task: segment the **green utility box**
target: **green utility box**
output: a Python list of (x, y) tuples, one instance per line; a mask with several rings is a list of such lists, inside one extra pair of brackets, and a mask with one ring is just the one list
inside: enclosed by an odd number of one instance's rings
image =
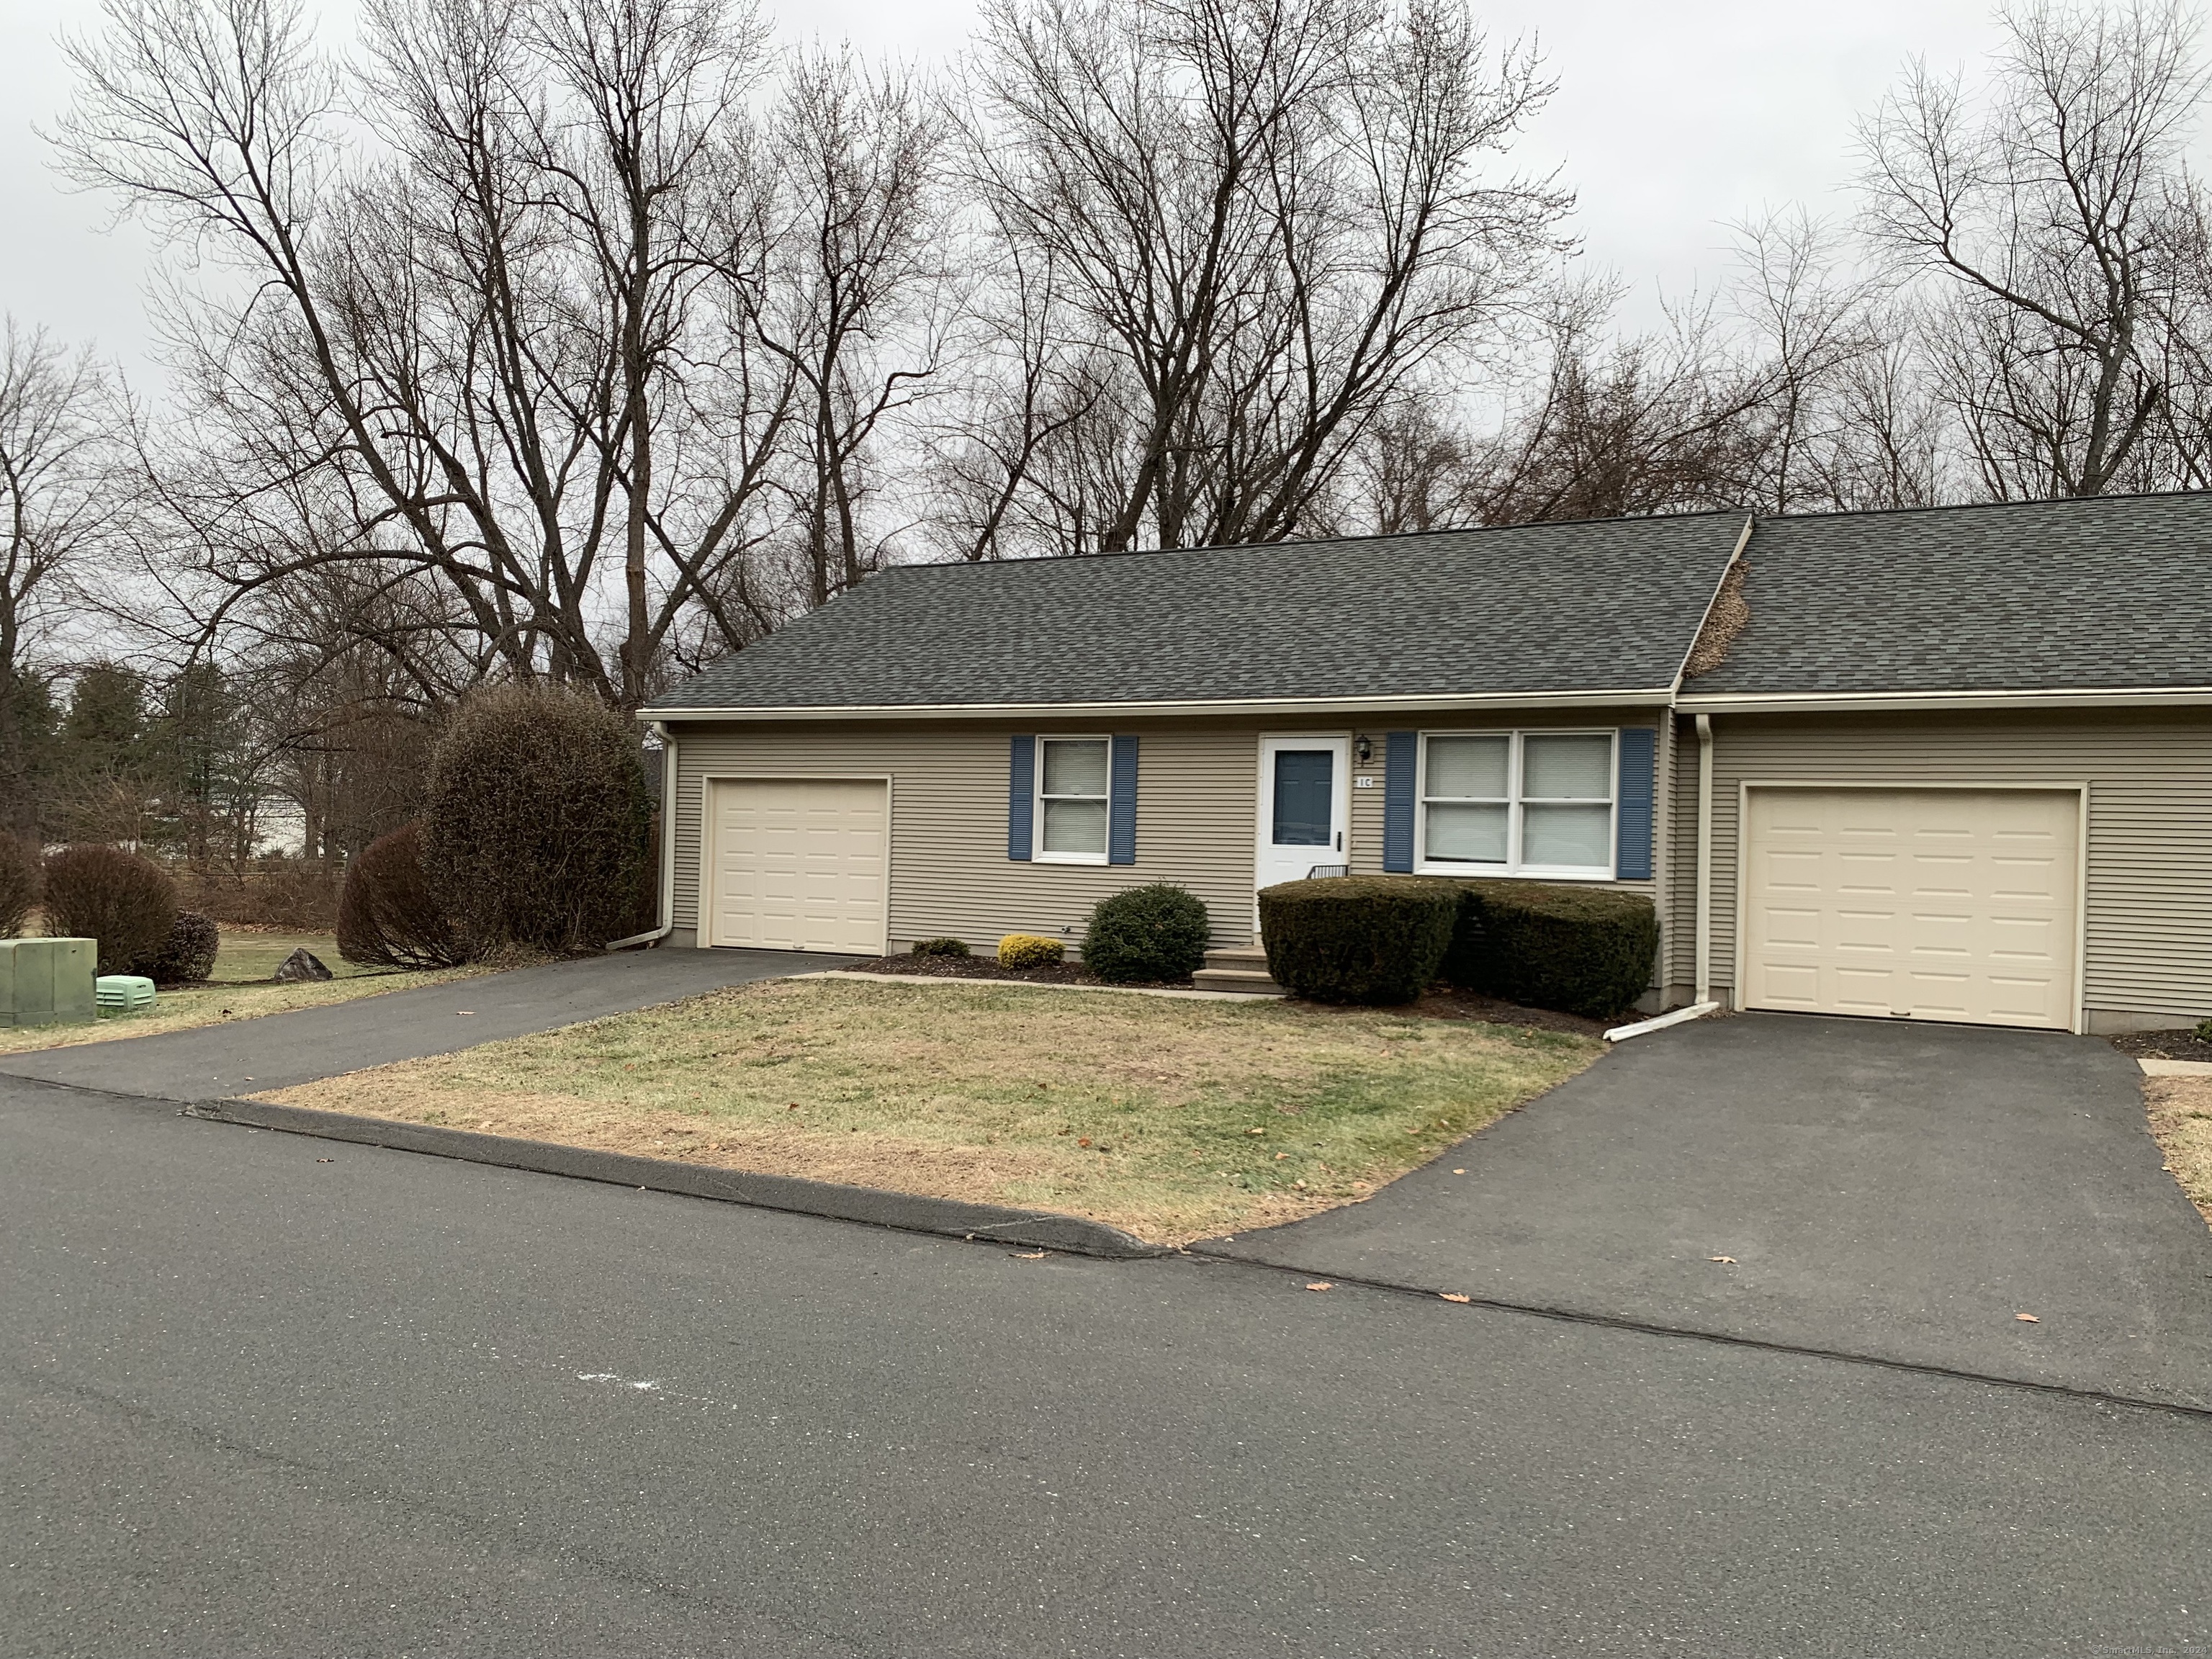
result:
[(97, 941), (88, 938), (0, 939), (0, 1028), (92, 1022), (98, 1017), (95, 988)]

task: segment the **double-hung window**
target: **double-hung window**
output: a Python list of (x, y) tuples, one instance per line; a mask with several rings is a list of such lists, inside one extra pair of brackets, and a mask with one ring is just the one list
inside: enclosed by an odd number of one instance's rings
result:
[(1507, 732), (1425, 734), (1422, 744), (1419, 868), (1431, 873), (1516, 874), (1607, 879), (1613, 875), (1615, 756), (1613, 732)]
[(1109, 739), (1103, 738), (1043, 738), (1038, 739), (1035, 858), (1038, 860), (1103, 864), (1109, 860)]

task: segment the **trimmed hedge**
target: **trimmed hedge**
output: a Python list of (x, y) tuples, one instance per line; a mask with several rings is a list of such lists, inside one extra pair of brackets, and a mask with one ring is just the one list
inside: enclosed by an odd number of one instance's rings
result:
[(97, 940), (97, 972), (103, 975), (122, 974), (160, 948), (168, 938), (179, 909), (172, 878), (149, 860), (115, 847), (94, 844), (65, 847), (45, 860), (45, 921), (47, 936), (88, 938)]
[(1286, 991), (1315, 1001), (1391, 1005), (1413, 1000), (1433, 981), (1452, 939), (1462, 898), (1456, 884), (1431, 878), (1401, 876), (1314, 878), (1291, 882), (1261, 890), (1258, 895), (1262, 935), (1271, 975)]
[(946, 936), (916, 940), (910, 947), (910, 954), (918, 957), (935, 957), (964, 958), (971, 955), (970, 948), (964, 940)]
[(580, 694), (543, 684), (504, 686), (477, 692), (461, 706), (433, 750), (420, 841), (421, 864), (429, 892), (473, 953), (511, 945), (565, 953), (595, 951), (632, 930), (649, 875), (651, 805), (635, 732), (623, 716)]
[(38, 905), (43, 884), (40, 864), (36, 853), (28, 844), (11, 835), (0, 831), (0, 938), (19, 937), (31, 911)]
[(1014, 933), (1005, 936), (998, 943), (997, 959), (1001, 966), (1016, 969), (1042, 966), (1060, 962), (1063, 957), (1063, 945), (1060, 939), (1030, 934)]
[(338, 908), (337, 936), (339, 955), (348, 962), (412, 970), (457, 966), (465, 960), (465, 950), (429, 890), (421, 866), (418, 823), (410, 823), (370, 843), (349, 867)]
[(216, 922), (201, 912), (187, 909), (178, 912), (167, 939), (155, 950), (131, 965), (131, 971), (151, 979), (158, 988), (167, 988), (203, 983), (210, 978), (220, 946), (220, 933)]
[(1133, 888), (1101, 900), (1091, 913), (1081, 952), (1085, 963), (1098, 978), (1111, 982), (1187, 980), (1204, 962), (1211, 923), (1204, 903), (1180, 886), (1162, 883)]
[(1658, 921), (1650, 897), (1621, 890), (1494, 879), (1458, 880), (1462, 894), (1458, 926), (1443, 968), (1443, 977), (1459, 987), (1525, 1005), (1597, 1018), (1607, 1018), (1630, 1006), (1649, 987), (1658, 948)]

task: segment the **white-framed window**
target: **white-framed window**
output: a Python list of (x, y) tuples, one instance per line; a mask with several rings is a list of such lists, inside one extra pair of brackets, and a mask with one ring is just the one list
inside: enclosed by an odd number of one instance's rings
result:
[(1522, 731), (1423, 733), (1419, 775), (1417, 870), (1437, 874), (1529, 875), (1559, 878), (1610, 878), (1614, 872), (1616, 733), (1609, 731)]
[(1109, 852), (1109, 738), (1106, 737), (1044, 737), (1038, 739), (1033, 857), (1038, 861), (1106, 864)]

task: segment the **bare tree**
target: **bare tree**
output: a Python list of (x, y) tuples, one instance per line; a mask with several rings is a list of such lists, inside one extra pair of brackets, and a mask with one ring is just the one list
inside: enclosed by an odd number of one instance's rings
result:
[(71, 353), (42, 330), (22, 328), (10, 317), (0, 322), (0, 830), (35, 836), (40, 826), (39, 796), (31, 777), (30, 678), (36, 653), (54, 643), (53, 630), (88, 576), (82, 562), (112, 516), (126, 410), (107, 374), (88, 353)]
[(2208, 84), (2196, 57), (2194, 18), (2171, 0), (2098, 10), (2039, 1), (2000, 14), (2008, 35), (1987, 100), (1971, 104), (1960, 82), (1936, 79), (1922, 63), (1864, 124), (1866, 233), (1903, 268), (1933, 279), (1942, 296), (1932, 319), (1929, 361), (1959, 415), (1986, 492), (1994, 497), (2098, 495), (2126, 478), (2154, 432), (2168, 387), (2160, 331), (2177, 283), (2168, 210), (2180, 179), (2181, 149)]
[(768, 348), (788, 364), (799, 393), (792, 420), (795, 455), (790, 488), (795, 508), (788, 530), (810, 605), (817, 605), (855, 584), (884, 557), (885, 532), (870, 527), (885, 426), (927, 391), (943, 357), (950, 291), (940, 177), (943, 122), (910, 76), (896, 70), (872, 71), (848, 52), (802, 52), (791, 58), (768, 139), (779, 176), (775, 294), (763, 324)]
[[(1011, 408), (1024, 417), (1014, 444), (972, 436), (965, 453), (993, 461), (979, 472), (991, 536), (1026, 522), (1056, 536), (1055, 551), (1267, 541), (1295, 535), (1317, 519), (1356, 445), (1428, 373), (1503, 343), (1540, 264), (1565, 246), (1556, 228), (1571, 200), (1548, 179), (1484, 174), (1551, 91), (1532, 51), (1512, 47), (1493, 61), (1462, 6), (1443, 0), (1390, 7), (1368, 0), (994, 0), (970, 66), (969, 165), (995, 266), (1030, 286), (1025, 302), (1007, 307), (1024, 331), (1003, 358), (1021, 377), (982, 406), (994, 423)], [(1029, 372), (1049, 354), (1071, 370), (1068, 392), (1042, 396)]]
[[(695, 616), (708, 644), (727, 649), (759, 632), (757, 620), (728, 612), (736, 570), (755, 546), (787, 377), (757, 374), (760, 258), (731, 201), (754, 188), (729, 137), (760, 52), (757, 27), (720, 0), (379, 0), (368, 15), (370, 66), (351, 87), (313, 56), (299, 13), (279, 0), (112, 0), (106, 40), (73, 49), (82, 87), (59, 137), (68, 167), (232, 275), (248, 297), (193, 295), (173, 312), (173, 343), (191, 403), (168, 499), (197, 526), (222, 617), (257, 593), (334, 562), (433, 583), (446, 596), (485, 670), (580, 683), (632, 707)], [(381, 146), (374, 163), (341, 157), (336, 118), (347, 94)]]

